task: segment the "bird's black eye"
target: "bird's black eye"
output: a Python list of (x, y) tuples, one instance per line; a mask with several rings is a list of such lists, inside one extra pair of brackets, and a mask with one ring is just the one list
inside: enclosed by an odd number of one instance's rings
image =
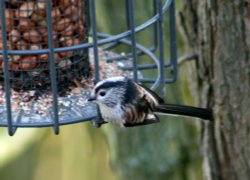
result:
[(104, 91), (100, 91), (99, 94), (101, 96), (105, 96), (106, 94), (106, 92)]

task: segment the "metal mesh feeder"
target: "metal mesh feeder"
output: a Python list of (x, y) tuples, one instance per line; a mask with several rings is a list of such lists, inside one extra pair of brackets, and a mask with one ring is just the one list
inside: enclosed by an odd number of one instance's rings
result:
[[(113, 76), (121, 75), (130, 77), (136, 81), (150, 83), (153, 90), (159, 89), (163, 93), (164, 84), (175, 82), (177, 74), (176, 53), (175, 10), (174, 1), (168, 0), (163, 3), (161, 0), (152, 0), (152, 16), (139, 25), (135, 17), (136, 6), (132, 0), (124, 0), (124, 15), (120, 17), (126, 19), (124, 32), (114, 35), (98, 32), (96, 27), (98, 23), (96, 16), (95, 0), (85, 1), (75, 0), (47, 1), (17, 1), (1, 1), (0, 6), (2, 41), (0, 50), (2, 66), (1, 78), (3, 83), (0, 95), (0, 126), (8, 127), (8, 133), (12, 136), (18, 127), (53, 127), (55, 133), (59, 134), (59, 126), (69, 124), (87, 121), (92, 121), (92, 124), (97, 125), (99, 120), (98, 111), (95, 105), (87, 102), (87, 98), (94, 82)], [(14, 18), (4, 12), (11, 9), (20, 10), (25, 3), (26, 10), (18, 13), (24, 12), (29, 25), (29, 35), (24, 29), (20, 30), (20, 18), (14, 17), (15, 21), (13, 25), (8, 26), (8, 21)], [(164, 39), (163, 32), (169, 30), (170, 38), (169, 59), (165, 59), (164, 50)], [(146, 46), (136, 40), (137, 35), (146, 31), (150, 34), (151, 44)], [(17, 45), (20, 38), (26, 38), (24, 42), (29, 43), (25, 49), (18, 49)], [(47, 15), (42, 19), (32, 14), (40, 10)], [(147, 70), (156, 72), (154, 76), (147, 77), (142, 74)], [(19, 31), (20, 37), (12, 35), (12, 26)], [(92, 36), (92, 42), (87, 41), (87, 35)], [(123, 52), (119, 52), (119, 46), (125, 47)], [(148, 61), (141, 61), (140, 57), (147, 57)], [(41, 19), (45, 25), (37, 25)], [(34, 41), (33, 37), (38, 37), (39, 41)], [(91, 23), (91, 32), (87, 27)], [(39, 31), (39, 37), (33, 32)], [(35, 23), (31, 24), (33, 16)], [(167, 22), (169, 26), (162, 27)], [(24, 63), (28, 64), (26, 68)]]
[[(49, 52), (43, 53), (38, 50), (45, 50), (53, 48), (62, 48), (80, 44), (87, 41), (86, 13), (87, 13), (84, 1), (79, 0), (73, 1), (49, 1), (50, 7), (45, 0), (39, 1), (9, 1), (5, 1), (2, 8), (5, 16), (1, 26), (5, 32), (1, 32), (1, 36), (5, 35), (8, 52), (8, 63), (9, 79), (12, 88), (16, 90), (21, 90), (40, 89), (48, 87), (50, 83)], [(86, 76), (88, 73), (88, 54), (87, 49), (82, 49), (80, 50), (65, 51), (63, 50), (53, 54), (57, 76), (57, 82), (59, 83), (63, 82), (64, 86), (57, 86), (60, 88), (66, 88), (73, 78), (81, 78), (84, 72)], [(4, 73), (4, 66), (3, 55), (1, 61), (0, 78), (1, 76), (3, 83)], [(52, 35), (52, 40), (50, 43), (48, 35)], [(49, 8), (49, 13), (45, 12), (47, 7)], [(47, 27), (51, 24), (52, 31)], [(2, 42), (0, 48), (0, 49), (4, 49)]]

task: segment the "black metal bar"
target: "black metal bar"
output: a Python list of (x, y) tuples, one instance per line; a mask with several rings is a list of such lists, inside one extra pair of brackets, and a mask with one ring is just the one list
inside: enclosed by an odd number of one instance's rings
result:
[(159, 53), (160, 69), (159, 67), (160, 75), (160, 87), (159, 85), (160, 91), (160, 95), (163, 96), (164, 94), (164, 81), (165, 77), (164, 68), (164, 44), (163, 27), (163, 23), (162, 0), (158, 0), (158, 10), (159, 18), (158, 22), (159, 32)]
[[(138, 82), (139, 81), (143, 83), (153, 83), (157, 81), (157, 79), (155, 78), (138, 78)], [(171, 78), (167, 79), (168, 78), (164, 79), (164, 83), (169, 84), (167, 83), (172, 83), (175, 81)]]
[(7, 115), (8, 133), (10, 136), (14, 135), (15, 131), (16, 131), (16, 127), (13, 126), (12, 118), (11, 99), (11, 94), (9, 76), (9, 69), (8, 64), (9, 66), (8, 56), (7, 37), (6, 28), (5, 13), (5, 6), (4, 1), (1, 0), (0, 3), (0, 11), (1, 21), (2, 35), (2, 39), (3, 49), (1, 53), (2, 55), (3, 53), (4, 63), (4, 88), (6, 103)]
[(116, 47), (120, 44), (119, 41), (118, 42), (114, 42), (107, 45), (104, 45), (106, 46), (102, 49), (106, 50), (109, 50)]
[[(153, 26), (153, 44), (152, 51), (155, 51), (157, 49), (158, 43), (158, 27), (157, 23), (154, 23)], [(157, 4), (157, 0), (153, 0), (153, 15), (157, 14), (158, 9)]]
[(137, 82), (138, 80), (138, 76), (137, 72), (138, 74), (137, 67), (137, 57), (136, 40), (135, 23), (134, 5), (134, 0), (128, 0), (129, 14), (129, 20), (131, 35), (132, 52), (133, 62), (133, 73), (134, 81)]
[[(128, 54), (120, 56), (112, 57), (107, 57), (105, 60), (108, 62), (116, 61), (129, 60), (127, 59), (133, 57), (132, 53), (128, 53)], [(136, 54), (136, 56), (139, 56), (144, 55), (144, 52), (142, 51), (137, 51)], [(137, 67), (139, 66), (138, 64)]]
[(117, 61), (122, 61), (126, 60), (132, 56), (124, 55), (120, 55), (122, 56), (108, 57), (104, 59), (108, 62)]
[(54, 121), (53, 127), (54, 131), (55, 134), (59, 134), (59, 125), (58, 106), (58, 97), (57, 92), (58, 94), (57, 87), (57, 83), (56, 76), (57, 78), (56, 71), (54, 55), (54, 48), (52, 30), (52, 26), (51, 7), (51, 2), (50, 0), (46, 0), (46, 8), (48, 31), (48, 37), (49, 55), (49, 61), (50, 75), (52, 91), (53, 102), (52, 100), (53, 106), (53, 114), (52, 118)]
[[(132, 54), (131, 53), (127, 53), (127, 54), (123, 56), (109, 57), (108, 57), (104, 59), (108, 62), (117, 61), (127, 60), (127, 59), (132, 57)], [(137, 56), (145, 55), (146, 54), (142, 51), (137, 50)], [(155, 51), (155, 48), (153, 47), (151, 47), (147, 49), (150, 51), (153, 52)], [(138, 67), (141, 65), (136, 66)], [(106, 48), (103, 49), (106, 50)]]
[(170, 26), (170, 58), (173, 65), (173, 77), (174, 81), (176, 81), (178, 72), (177, 61), (177, 48), (176, 31), (176, 27), (175, 10), (175, 1), (173, 0), (171, 5), (170, 8), (170, 14), (169, 18)]
[(98, 82), (100, 80), (99, 73), (99, 64), (98, 47), (98, 40), (97, 36), (96, 21), (95, 3), (95, 0), (91, 0), (92, 4), (91, 2), (91, 9), (92, 23), (93, 39), (93, 46), (94, 58), (95, 74), (95, 82)]
[[(157, 68), (157, 65), (155, 64), (140, 64), (142, 65), (138, 65), (137, 69), (140, 70), (144, 70)], [(132, 71), (133, 69), (133, 67), (131, 66), (126, 66), (122, 67), (118, 66), (119, 68), (123, 70), (127, 70)], [(166, 68), (172, 66), (172, 63), (170, 62), (166, 63), (164, 63), (164, 67)]]
[[(54, 122), (29, 122), (31, 123), (23, 122), (13, 122), (13, 126), (18, 127), (48, 127), (54, 126)], [(92, 114), (91, 116), (83, 117), (71, 118), (67, 120), (65, 120), (59, 121), (59, 125), (64, 125), (78, 123), (82, 122), (91, 121), (91, 119), (95, 118), (97, 114)], [(0, 126), (6, 127), (9, 125), (4, 122), (0, 122)]]
[(126, 20), (127, 29), (130, 29), (131, 28), (130, 23), (130, 16), (129, 13), (130, 15), (129, 7), (130, 9), (129, 2), (128, 0), (125, 0), (125, 6)]
[[(158, 69), (159, 69), (159, 61), (155, 55), (156, 54), (154, 54), (148, 49), (141, 45), (137, 43), (136, 46), (136, 48), (140, 51), (142, 51), (152, 59), (155, 63)], [(151, 87), (152, 90), (156, 90), (156, 89), (159, 85), (160, 75), (158, 70), (157, 75), (158, 77), (156, 79), (153, 83), (153, 85)], [(126, 39), (120, 39), (122, 40), (118, 40), (121, 42), (128, 45), (131, 45), (131, 41), (130, 41)], [(102, 37), (108, 37), (112, 35), (102, 34), (99, 33), (98, 35)]]

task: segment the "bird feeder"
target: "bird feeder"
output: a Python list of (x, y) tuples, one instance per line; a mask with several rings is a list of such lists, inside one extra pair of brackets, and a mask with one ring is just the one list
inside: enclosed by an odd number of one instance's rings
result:
[[(126, 76), (140, 82), (151, 84), (151, 89), (159, 89), (163, 92), (164, 84), (175, 82), (177, 76), (176, 49), (175, 5), (173, 0), (153, 0), (151, 4), (151, 16), (141, 24), (136, 21), (136, 8), (133, 0), (124, 0), (124, 14), (119, 14), (122, 20), (125, 16), (125, 23), (120, 24), (126, 28), (117, 34), (109, 34), (97, 31), (97, 25), (100, 21), (96, 15), (95, 0), (45, 0), (25, 1), (8, 0), (0, 2), (0, 101), (0, 125), (8, 128), (9, 135), (13, 135), (18, 127), (53, 127), (55, 134), (59, 134), (59, 126), (88, 121), (92, 121), (93, 125), (98, 119), (98, 111), (96, 106), (87, 102), (87, 98), (94, 84), (102, 79), (114, 76)], [(148, 32), (151, 45), (145, 45), (137, 41), (137, 35)], [(154, 70), (156, 75), (149, 77), (144, 76), (143, 71)], [(165, 47), (164, 36), (170, 36), (169, 50)], [(118, 52), (119, 46), (127, 47), (125, 52)], [(147, 57), (145, 62), (140, 60), (141, 57)], [(168, 59), (164, 56), (166, 52), (170, 55)]]

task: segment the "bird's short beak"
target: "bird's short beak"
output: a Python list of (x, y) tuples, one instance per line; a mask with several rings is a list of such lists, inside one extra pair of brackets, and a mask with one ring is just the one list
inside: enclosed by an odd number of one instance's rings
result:
[(96, 100), (96, 98), (92, 96), (91, 95), (88, 99), (88, 101), (92, 101)]

